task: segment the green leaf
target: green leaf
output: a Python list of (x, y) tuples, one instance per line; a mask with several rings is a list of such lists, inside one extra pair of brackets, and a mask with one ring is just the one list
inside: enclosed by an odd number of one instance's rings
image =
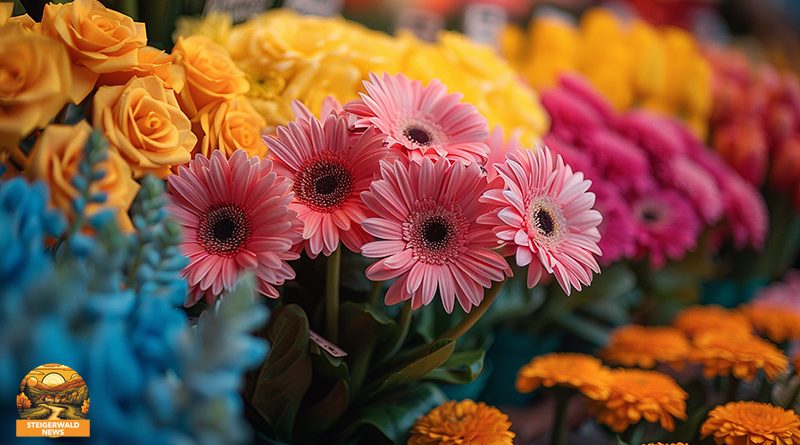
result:
[(346, 440), (364, 426), (372, 426), (387, 438), (395, 443), (405, 443), (410, 429), (418, 418), (426, 414), (432, 409), (438, 406), (446, 401), (446, 397), (436, 385), (430, 382), (400, 389), (381, 397), (375, 402), (364, 406), (356, 413), (354, 421), (346, 428), (343, 436)]
[(261, 369), (256, 385), (252, 402), (253, 406), (280, 439), (291, 439), (299, 408), (312, 380), (312, 369), (311, 358), (309, 354), (308, 321), (305, 312), (297, 305), (287, 305), (277, 308), (273, 313), (272, 320), (267, 330), (267, 335), (272, 344), (270, 352)]
[(428, 374), (425, 378), (429, 380), (435, 380), (440, 382), (458, 384), (464, 384), (472, 382), (480, 375), (484, 368), (485, 351), (481, 350), (456, 352), (442, 365)]
[(455, 341), (448, 339), (443, 339), (433, 344), (428, 354), (411, 362), (399, 370), (391, 373), (382, 383), (378, 391), (416, 381), (424, 377), (443, 364), (452, 356), (455, 348)]
[(296, 433), (305, 437), (312, 437), (326, 430), (335, 424), (347, 410), (349, 403), (349, 386), (346, 380), (342, 379), (336, 383), (328, 394), (315, 404), (303, 410), (301, 414), (302, 422), (302, 428)]
[(616, 435), (616, 445), (628, 445), (627, 443), (623, 441), (619, 435)]
[(369, 369), (376, 345), (389, 336), (396, 323), (381, 311), (369, 305), (347, 302), (341, 305), (340, 315), (342, 330), (340, 334), (340, 347), (349, 354), (345, 359), (351, 376), (350, 385), (351, 392), (355, 395), (360, 389)]

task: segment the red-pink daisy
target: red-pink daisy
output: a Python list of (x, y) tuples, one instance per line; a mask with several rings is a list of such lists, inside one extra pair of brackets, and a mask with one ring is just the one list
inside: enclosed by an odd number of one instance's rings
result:
[(413, 161), (426, 157), (434, 159), (442, 156), (452, 160), (460, 160), (466, 163), (476, 162), (482, 165), (486, 162), (489, 149), (485, 142), (488, 137), (488, 124), (473, 105), (460, 102), (463, 97), (460, 93), (447, 94), (446, 86), (434, 79), (425, 87), (419, 80), (412, 80), (401, 74), (393, 75), (385, 74), (381, 76), (371, 73), (370, 80), (363, 82), (368, 94), (361, 94), (362, 99), (345, 105), (345, 110), (355, 115), (357, 127), (375, 126), (384, 134), (391, 150), (406, 156)]
[(478, 200), (487, 187), (486, 179), (478, 164), (451, 163), (442, 157), (435, 161), (424, 157), (419, 163), (385, 162), (381, 163), (381, 175), (362, 196), (368, 207), (378, 216), (363, 221), (364, 228), (379, 240), (363, 245), (362, 252), (367, 257), (382, 258), (367, 269), (367, 278), (377, 281), (398, 278), (386, 293), (385, 302), (390, 305), (410, 299), (414, 309), (430, 303), (438, 290), (443, 306), (448, 313), (452, 312), (456, 299), (465, 312), (480, 304), (483, 298), (483, 288), (491, 287), (491, 281), (501, 281), (512, 272), (504, 258), (493, 250), (497, 245), (491, 227), (478, 221), (480, 215), (493, 211), (491, 206)]
[(310, 257), (315, 258), (321, 251), (326, 257), (339, 247), (340, 240), (351, 251), (360, 252), (361, 246), (372, 238), (363, 230), (360, 223), (367, 217), (367, 210), (359, 194), (367, 189), (378, 171), (380, 162), (386, 155), (383, 135), (371, 128), (356, 137), (351, 137), (347, 119), (331, 113), (322, 122), (310, 115), (277, 128), (277, 136), (266, 136), (264, 140), (269, 148), (269, 154), (275, 161), (275, 170), (293, 180), (294, 198), (290, 206), (304, 223), (303, 236), (305, 250)]
[(569, 295), (572, 287), (578, 290), (592, 282), (592, 272), (599, 273), (599, 267), (594, 255), (600, 256), (598, 225), (602, 222), (602, 215), (593, 208), (596, 196), (588, 190), (592, 181), (585, 180), (582, 172), (575, 173), (565, 164), (560, 156), (554, 156), (546, 146), (535, 151), (528, 150), (516, 151), (508, 155), (506, 164), (495, 166), (505, 182), (505, 190), (488, 190), (481, 200), (495, 206), (500, 210), (482, 217), (480, 221), (493, 225), (495, 233), (500, 240), (515, 248), (516, 261), (519, 266), (528, 266), (527, 284), (531, 288), (538, 283), (545, 271), (554, 275), (564, 291)]
[(300, 241), (301, 223), (289, 206), (291, 199), (291, 182), (273, 172), (273, 162), (255, 157), (248, 158), (245, 151), (237, 150), (228, 160), (220, 150), (213, 153), (210, 160), (200, 153), (188, 165), (179, 167), (179, 173), (168, 177), (169, 193), (172, 198), (167, 210), (183, 227), (182, 251), (191, 262), (182, 272), (191, 288), (185, 304), (190, 306), (203, 297), (210, 303), (224, 291), (232, 290), (242, 272), (250, 271), (257, 277), (257, 290), (268, 297), (277, 298), (278, 293), (274, 286), (294, 277), (294, 271), (286, 262), (297, 258), (298, 254), (291, 251), (292, 245)]
[(641, 257), (649, 257), (651, 265), (656, 268), (662, 267), (668, 259), (677, 260), (683, 257), (685, 253), (695, 247), (701, 230), (701, 224), (697, 215), (689, 203), (679, 194), (673, 190), (667, 189), (657, 189), (643, 194), (633, 201), (633, 213), (636, 219), (637, 230), (635, 231), (637, 246), (637, 255)]

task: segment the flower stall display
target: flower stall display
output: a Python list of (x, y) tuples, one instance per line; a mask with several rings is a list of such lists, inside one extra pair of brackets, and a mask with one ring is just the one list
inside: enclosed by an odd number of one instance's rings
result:
[[(96, 1), (0, 3), (0, 247), (0, 391), (9, 420), (29, 413), (33, 421), (67, 420), (73, 411), (92, 421), (90, 441), (128, 444), (534, 444), (800, 444), (800, 275), (788, 266), (797, 259), (795, 151), (797, 75), (750, 63), (737, 49), (709, 47), (687, 32), (592, 7), (575, 19), (535, 14), (526, 31), (510, 25), (495, 50), (451, 29), (425, 40), (406, 30), (391, 35), (344, 18), (303, 15), (297, 1), (233, 21), (221, 4), (161, 5), (120, 1), (121, 12)], [(67, 411), (55, 397), (40, 406), (25, 372), (43, 364), (63, 363), (81, 374), (91, 394)], [(1, 443), (15, 443), (10, 421), (0, 428)], [(202, 13), (170, 23), (176, 13)]]

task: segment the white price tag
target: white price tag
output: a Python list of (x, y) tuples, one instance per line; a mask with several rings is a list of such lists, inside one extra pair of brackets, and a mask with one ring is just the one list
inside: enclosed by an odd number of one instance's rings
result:
[(202, 15), (206, 15), (212, 12), (224, 12), (230, 14), (234, 23), (242, 22), (263, 11), (273, 4), (273, 0), (206, 0)]
[(467, 6), (464, 13), (464, 32), (474, 41), (496, 47), (498, 43), (499, 34), (507, 22), (507, 13), (505, 9), (496, 5), (477, 3), (472, 3)]
[(407, 30), (411, 32), (420, 39), (426, 41), (435, 41), (438, 33), (444, 26), (444, 19), (438, 14), (425, 10), (413, 8), (404, 8), (398, 13), (397, 20), (395, 24), (395, 32), (402, 30)]
[(320, 348), (324, 350), (332, 356), (338, 358), (347, 356), (347, 353), (329, 341), (313, 331), (309, 330), (309, 339), (316, 343)]
[(328, 17), (340, 14), (343, 6), (343, 0), (285, 0), (285, 6), (302, 14)]

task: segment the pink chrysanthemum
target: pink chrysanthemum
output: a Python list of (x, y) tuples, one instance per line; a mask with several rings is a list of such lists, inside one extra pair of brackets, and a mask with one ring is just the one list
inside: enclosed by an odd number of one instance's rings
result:
[(345, 110), (357, 116), (356, 127), (375, 126), (384, 134), (391, 150), (416, 161), (424, 157), (435, 159), (442, 156), (452, 160), (460, 160), (466, 163), (476, 162), (482, 165), (486, 162), (489, 149), (485, 142), (488, 137), (488, 124), (473, 105), (460, 102), (463, 96), (459, 93), (448, 94), (445, 86), (436, 79), (425, 86), (418, 80), (411, 80), (401, 74), (393, 75), (385, 74), (381, 76), (371, 73), (370, 80), (364, 82), (368, 94), (361, 94), (362, 99), (345, 105)]
[(602, 254), (600, 261), (602, 265), (608, 265), (622, 259), (634, 257), (636, 244), (635, 237), (631, 235), (637, 230), (632, 211), (614, 185), (604, 181), (593, 180), (592, 189), (596, 196), (595, 208), (602, 214), (603, 220), (598, 227), (601, 237), (599, 244)]
[(588, 190), (592, 181), (585, 180), (581, 172), (573, 173), (571, 167), (565, 165), (561, 157), (552, 155), (549, 148), (543, 147), (535, 151), (526, 150), (513, 152), (509, 155), (505, 164), (495, 166), (505, 182), (505, 190), (488, 190), (481, 200), (495, 206), (499, 209), (479, 220), (494, 226), (494, 232), (500, 240), (515, 248), (516, 261), (519, 266), (528, 266), (527, 284), (531, 288), (540, 281), (544, 271), (553, 274), (565, 292), (570, 295), (571, 286), (578, 290), (592, 282), (592, 272), (599, 273), (599, 267), (594, 255), (600, 256), (598, 225), (602, 222), (602, 215), (593, 208), (596, 196)]
[(268, 297), (277, 298), (278, 293), (274, 286), (296, 276), (286, 261), (298, 258), (298, 254), (291, 251), (293, 244), (300, 241), (301, 223), (289, 206), (291, 200), (290, 181), (275, 174), (272, 161), (249, 157), (244, 150), (238, 150), (227, 160), (220, 150), (213, 153), (210, 160), (200, 153), (186, 166), (179, 167), (179, 173), (168, 177), (169, 193), (172, 199), (168, 207), (169, 212), (183, 227), (182, 251), (191, 262), (182, 272), (191, 288), (185, 304), (189, 306), (203, 297), (210, 303), (224, 291), (231, 290), (242, 272), (251, 271), (257, 279), (257, 290)]
[(448, 313), (452, 312), (456, 299), (466, 313), (483, 301), (483, 288), (491, 287), (491, 281), (501, 281), (512, 272), (505, 259), (492, 249), (497, 245), (491, 227), (477, 221), (479, 216), (492, 210), (491, 206), (478, 200), (487, 187), (486, 179), (477, 164), (449, 163), (444, 157), (434, 161), (424, 157), (419, 163), (413, 162), (406, 165), (400, 161), (381, 163), (381, 178), (372, 183), (369, 191), (362, 195), (367, 206), (379, 216), (366, 219), (363, 223), (364, 228), (379, 240), (363, 245), (362, 252), (366, 257), (383, 258), (367, 268), (367, 278), (377, 281), (397, 278), (385, 296), (386, 305), (410, 300), (414, 309), (430, 303), (438, 290), (443, 306)]
[(582, 139), (585, 135), (590, 134), (606, 126), (603, 118), (598, 112), (579, 97), (562, 88), (556, 88), (542, 92), (541, 101), (551, 118), (551, 124), (550, 133), (557, 136), (563, 141), (574, 144)]
[(669, 162), (665, 176), (668, 177), (668, 182), (688, 198), (697, 212), (707, 224), (713, 224), (719, 219), (723, 210), (723, 197), (714, 177), (700, 165), (685, 156), (679, 156), (674, 158)]
[(646, 186), (651, 175), (650, 162), (645, 152), (632, 142), (609, 129), (605, 129), (594, 132), (586, 137), (587, 152), (591, 153), (596, 168), (603, 172), (603, 177), (613, 180), (621, 190), (628, 191), (632, 190), (641, 191)]
[(662, 267), (668, 259), (677, 260), (683, 257), (687, 251), (693, 249), (696, 245), (701, 228), (700, 220), (689, 203), (678, 193), (669, 189), (649, 191), (633, 201), (633, 211), (637, 227), (636, 233), (637, 253), (640, 257), (648, 256), (653, 267), (658, 268)]
[(604, 121), (611, 120), (615, 114), (613, 107), (589, 82), (586, 78), (574, 73), (569, 73), (560, 75), (559, 82), (560, 87), (576, 96), (596, 111)]
[(367, 210), (359, 194), (368, 188), (379, 167), (379, 163), (386, 155), (382, 134), (370, 128), (358, 137), (350, 137), (347, 119), (333, 113), (324, 118), (324, 123), (312, 116), (306, 116), (277, 129), (277, 136), (265, 136), (265, 141), (275, 162), (276, 171), (293, 180), (294, 198), (290, 206), (304, 223), (303, 246), (310, 257), (314, 258), (321, 252), (327, 257), (339, 246), (340, 240), (350, 251), (359, 252), (362, 245), (372, 239), (359, 224), (367, 217)]
[(633, 111), (619, 117), (615, 122), (615, 126), (620, 133), (627, 137), (648, 153), (650, 157), (660, 161), (686, 154), (686, 147), (680, 135), (674, 131), (671, 120), (665, 117), (659, 116), (646, 111)]
[(487, 174), (487, 179), (490, 183), (499, 176), (493, 164), (504, 163), (508, 152), (522, 147), (517, 131), (513, 133), (506, 139), (502, 127), (496, 126), (493, 130), (487, 142), (489, 149), (488, 159), (485, 166), (485, 170)]

